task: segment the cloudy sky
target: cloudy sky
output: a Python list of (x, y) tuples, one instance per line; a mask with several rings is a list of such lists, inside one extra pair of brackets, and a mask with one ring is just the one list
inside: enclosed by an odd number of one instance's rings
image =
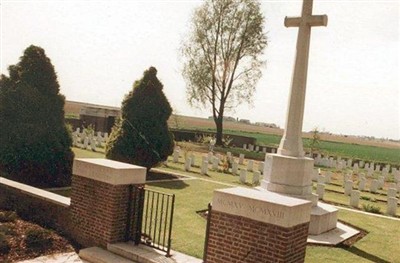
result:
[[(131, 89), (133, 81), (141, 77), (144, 70), (153, 65), (158, 69), (158, 75), (164, 85), (164, 90), (177, 114), (206, 117), (211, 115), (211, 111), (190, 108), (186, 101), (185, 84), (181, 75), (182, 59), (178, 56), (181, 43), (188, 31), (188, 24), (194, 10), (202, 1), (82, 1), (1, 0), (1, 73), (8, 75), (7, 67), (18, 62), (25, 48), (32, 44), (40, 46), (45, 49), (57, 71), (62, 93), (70, 100), (115, 106), (120, 106), (123, 96)], [(316, 127), (322, 130), (340, 134), (364, 135), (396, 139), (400, 139), (399, 28), (399, 1), (367, 0), (337, 1), (314, 0), (314, 14), (328, 14), (328, 27), (313, 28), (312, 32), (306, 101), (303, 130), (308, 131)], [(262, 11), (266, 19), (265, 30), (268, 34), (269, 42), (264, 57), (267, 62), (262, 78), (258, 83), (253, 105), (243, 105), (226, 115), (262, 122), (274, 123), (284, 126), (297, 37), (297, 28), (284, 28), (283, 21), (285, 16), (298, 16), (301, 10), (301, 0), (288, 1), (262, 1)]]

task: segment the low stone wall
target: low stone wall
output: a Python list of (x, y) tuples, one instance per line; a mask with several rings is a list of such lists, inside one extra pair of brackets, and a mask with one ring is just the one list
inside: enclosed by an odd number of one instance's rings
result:
[[(174, 139), (177, 141), (189, 141), (196, 142), (198, 137), (205, 135), (208, 136), (215, 136), (215, 133), (213, 132), (194, 131), (190, 130), (174, 130), (172, 129), (171, 131), (174, 135)], [(242, 147), (244, 143), (245, 144), (253, 144), (253, 146), (256, 142), (256, 138), (250, 137), (235, 135), (224, 134), (224, 138), (225, 137), (229, 136), (232, 140), (230, 144), (231, 146)]]
[(65, 197), (43, 190), (0, 177), (0, 208), (16, 211), (22, 218), (27, 219), (46, 227), (50, 227), (59, 231), (68, 236), (68, 229), (70, 229), (69, 221), (69, 216), (70, 198)]

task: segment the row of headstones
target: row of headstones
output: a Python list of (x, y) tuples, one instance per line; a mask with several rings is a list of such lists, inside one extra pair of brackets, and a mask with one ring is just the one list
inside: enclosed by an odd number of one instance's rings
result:
[[(231, 174), (235, 175), (239, 175), (239, 179), (241, 183), (246, 183), (247, 179), (247, 172), (253, 172), (252, 184), (259, 184), (264, 167), (264, 162), (259, 162), (256, 170), (254, 160), (248, 160), (246, 168), (239, 169), (239, 165), (244, 165), (244, 154), (239, 154), (239, 160), (236, 160), (231, 153), (232, 152), (227, 152), (227, 156), (226, 156), (232, 165)], [(205, 176), (208, 172), (209, 164), (213, 164), (211, 169), (218, 170), (220, 162), (223, 157), (219, 154), (215, 156), (211, 151), (206, 155), (202, 156), (202, 159), (200, 167), (200, 173)], [(194, 166), (196, 162), (196, 158), (194, 154), (192, 154), (186, 158), (184, 167), (185, 171), (190, 171), (192, 166)], [(180, 156), (180, 149), (178, 148), (174, 150), (173, 157), (173, 162), (178, 164)]]
[[(248, 144), (243, 144), (243, 149), (246, 150), (250, 151), (251, 152), (260, 152), (267, 153), (267, 147), (260, 146), (256, 145)], [(276, 153), (276, 149), (274, 148), (272, 148), (271, 151), (271, 153)]]
[(88, 135), (84, 132), (80, 133), (80, 128), (78, 128), (72, 133), (73, 145), (75, 147), (77, 147), (90, 150), (96, 151), (96, 147), (99, 147), (108, 140), (108, 133), (104, 133), (103, 137), (101, 132), (97, 132), (97, 136), (92, 135)]
[[(393, 188), (389, 188), (388, 192), (387, 203), (387, 211), (386, 209), (387, 214), (392, 215), (390, 216), (395, 216), (397, 212), (397, 208), (399, 200), (396, 197), (397, 190)], [(348, 196), (350, 196), (350, 206), (357, 208), (359, 207), (359, 203), (361, 194), (361, 190), (353, 190), (352, 187), (352, 181), (350, 185), (350, 183), (346, 184), (345, 193)], [(317, 194), (319, 199), (323, 199), (325, 188), (325, 184), (318, 183), (316, 188)]]
[[(350, 197), (350, 206), (358, 208), (359, 204), (360, 196), (361, 191), (365, 191), (366, 177), (361, 177), (359, 181), (358, 190), (353, 190), (354, 183), (351, 179), (351, 174), (346, 174), (344, 182), (344, 194)], [(387, 195), (387, 214), (394, 216), (396, 215), (398, 201), (397, 196), (397, 192), (400, 192), (400, 182), (396, 184), (394, 183), (389, 184)], [(332, 173), (328, 172), (325, 176), (319, 174), (317, 181), (318, 181), (316, 191), (319, 199), (323, 199), (324, 194), (325, 190), (325, 184), (330, 183)], [(382, 189), (384, 184), (383, 177), (378, 180), (375, 179), (371, 181), (370, 192), (375, 193), (380, 189)]]
[[(316, 183), (325, 184), (330, 184), (331, 182), (332, 173), (333, 172), (329, 171), (324, 175), (322, 175), (320, 170), (318, 169), (314, 169), (313, 172), (312, 180), (318, 182)], [(383, 189), (383, 187), (385, 182), (385, 178), (384, 176), (380, 176), (376, 179), (371, 180), (370, 188), (369, 188), (372, 193), (376, 193), (379, 189)], [(359, 191), (365, 191), (367, 179), (363, 173), (359, 174), (354, 174), (359, 178), (357, 178), (359, 182), (358, 187)], [(351, 186), (348, 186), (350, 190), (352, 189), (352, 185), (353, 183), (352, 179), (353, 173), (349, 172), (344, 175), (343, 186), (346, 190), (346, 184), (348, 184)], [(390, 183), (388, 189), (394, 188), (396, 190), (397, 188), (400, 193), (400, 181), (396, 183)]]
[(353, 159), (341, 159), (341, 157), (337, 157), (337, 160), (332, 157), (326, 156), (323, 157), (320, 153), (314, 160), (314, 164), (320, 166), (339, 169), (339, 170), (347, 168), (352, 168), (357, 173), (359, 169), (363, 168), (372, 174), (374, 172), (380, 172), (388, 174), (391, 171), (392, 174), (400, 173), (399, 169), (392, 167), (388, 164), (384, 167), (379, 164), (372, 163), (367, 163), (364, 161), (353, 162)]

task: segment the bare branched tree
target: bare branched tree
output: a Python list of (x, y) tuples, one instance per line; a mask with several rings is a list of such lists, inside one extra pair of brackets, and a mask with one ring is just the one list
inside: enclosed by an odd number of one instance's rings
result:
[(206, 0), (203, 5), (196, 9), (191, 21), (191, 30), (184, 42), (181, 49), (184, 60), (183, 75), (187, 84), (187, 96), (189, 103), (193, 106), (205, 107), (211, 106), (217, 132), (217, 145), (223, 145), (222, 137), (223, 133), (223, 119), (225, 111), (231, 110), (243, 102), (251, 103), (257, 83), (261, 76), (261, 71), (264, 61), (260, 58), (267, 44), (267, 37), (263, 30), (264, 18), (260, 10), (260, 3), (255, 0)]

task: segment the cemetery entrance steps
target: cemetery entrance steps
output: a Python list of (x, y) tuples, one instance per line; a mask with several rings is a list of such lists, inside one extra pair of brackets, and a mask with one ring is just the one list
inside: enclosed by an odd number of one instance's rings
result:
[(175, 251), (171, 251), (171, 257), (166, 257), (164, 252), (160, 251), (144, 245), (140, 245), (136, 246), (131, 242), (122, 243), (110, 244), (107, 246), (107, 250), (97, 247), (88, 248), (80, 250), (79, 255), (82, 259), (87, 261), (91, 263), (135, 263), (133, 262), (142, 263), (201, 263), (204, 261)]

